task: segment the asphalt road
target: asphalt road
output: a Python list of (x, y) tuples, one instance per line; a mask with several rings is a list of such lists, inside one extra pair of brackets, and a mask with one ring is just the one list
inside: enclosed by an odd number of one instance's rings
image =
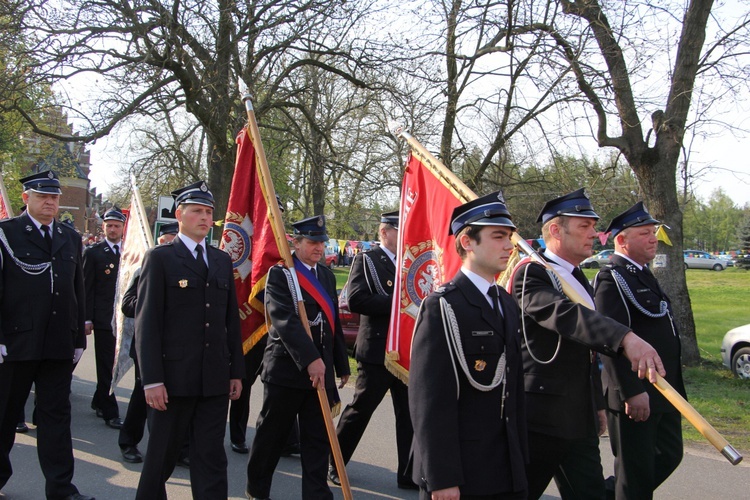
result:
[[(106, 427), (89, 407), (95, 384), (94, 351), (89, 348), (74, 374), (71, 399), (73, 410), (73, 436), (76, 464), (74, 482), (82, 493), (93, 495), (100, 500), (116, 500), (134, 498), (142, 464), (127, 464), (122, 461), (117, 443), (118, 431)], [(393, 416), (390, 400), (384, 400), (374, 416), (359, 446), (347, 468), (355, 499), (418, 499), (418, 492), (397, 490), (395, 476), (396, 462)], [(656, 493), (656, 499), (700, 499), (747, 498), (750, 481), (750, 458), (738, 466), (733, 466), (711, 448), (688, 448), (681, 466)], [(44, 498), (44, 481), (36, 454), (36, 430), (32, 429), (28, 434), (18, 435), (11, 457), (15, 473), (2, 491), (12, 500), (39, 500)], [(298, 457), (281, 458), (274, 479), (271, 496), (277, 500), (301, 498), (301, 467)], [(247, 455), (240, 455), (229, 450), (228, 435), (226, 441), (230, 499), (245, 499), (244, 492)], [(191, 499), (188, 469), (177, 467), (166, 487), (170, 500)], [(261, 404), (262, 384), (256, 381), (251, 399), (251, 413), (248, 431), (248, 446), (252, 440), (255, 422)], [(133, 381), (132, 369), (116, 392), (121, 412), (124, 417)], [(602, 440), (602, 454), (605, 472), (612, 470), (612, 459), (607, 438)], [(354, 388), (346, 386), (341, 395), (345, 403), (351, 401)], [(554, 486), (549, 487), (544, 498), (560, 498)], [(31, 417), (32, 397), (27, 404), (27, 420)], [(343, 498), (339, 488), (333, 488), (335, 498)], [(146, 451), (145, 437), (140, 449)]]

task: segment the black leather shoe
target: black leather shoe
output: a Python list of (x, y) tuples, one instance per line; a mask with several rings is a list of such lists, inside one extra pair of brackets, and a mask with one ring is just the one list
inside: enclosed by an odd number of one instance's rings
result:
[(283, 448), (281, 454), (282, 457), (289, 457), (293, 455), (299, 455), (300, 453), (300, 447), (298, 443), (295, 444), (289, 445), (288, 445)]
[(65, 498), (65, 500), (95, 500), (95, 497), (91, 496), (84, 495), (79, 493), (75, 493)]
[(248, 454), (249, 451), (247, 445), (243, 442), (241, 443), (231, 443), (231, 447), (232, 451), (233, 451), (240, 454)]
[(121, 429), (123, 426), (124, 421), (120, 418), (118, 417), (117, 417), (109, 419), (105, 419), (105, 424), (109, 427), (115, 429)]
[(16, 425), (15, 432), (18, 433), (22, 434), (27, 433), (29, 432), (29, 428), (25, 422), (21, 422)]
[(143, 459), (142, 455), (136, 446), (129, 446), (121, 449), (122, 456), (124, 461), (130, 463), (142, 463)]
[(397, 482), (397, 488), (401, 489), (414, 490), (419, 490), (419, 486), (418, 485), (411, 481), (405, 482), (407, 481), (400, 481), (402, 482)]
[(329, 466), (328, 475), (328, 480), (333, 484), (337, 486), (341, 486), (340, 478), (339, 477), (337, 472), (334, 466)]
[(95, 411), (97, 417), (99, 418), (103, 418), (103, 413), (101, 409), (92, 401), (91, 405), (91, 409)]
[(177, 465), (182, 467), (189, 468), (190, 466), (190, 460), (189, 456), (185, 456), (180, 458), (179, 458), (177, 462)]
[(248, 499), (251, 500), (271, 500), (270, 497), (263, 498), (251, 496), (253, 495), (246, 490), (245, 489), (245, 494)]

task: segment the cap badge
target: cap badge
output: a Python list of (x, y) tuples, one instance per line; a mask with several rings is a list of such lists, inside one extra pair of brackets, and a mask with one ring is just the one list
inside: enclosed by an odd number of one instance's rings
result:
[(49, 170), (47, 177), (50, 179), (54, 179), (54, 175), (51, 170), (50, 172)]
[(322, 216), (319, 216), (317, 222), (317, 226), (319, 227), (323, 227), (324, 225), (324, 220)]
[(203, 192), (207, 192), (208, 190), (208, 188), (205, 182), (203, 182), (200, 187), (200, 190)]

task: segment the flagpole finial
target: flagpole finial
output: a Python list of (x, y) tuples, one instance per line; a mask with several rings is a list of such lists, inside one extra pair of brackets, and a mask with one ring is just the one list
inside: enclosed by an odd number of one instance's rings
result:
[(250, 92), (248, 87), (242, 78), (238, 78), (238, 88), (240, 93), (242, 97), (242, 100), (246, 107), (246, 111), (251, 112), (253, 111), (252, 96)]
[(388, 119), (388, 128), (391, 133), (392, 134), (397, 137), (403, 137), (405, 140), (411, 137), (409, 133), (405, 131), (402, 125), (394, 120)]

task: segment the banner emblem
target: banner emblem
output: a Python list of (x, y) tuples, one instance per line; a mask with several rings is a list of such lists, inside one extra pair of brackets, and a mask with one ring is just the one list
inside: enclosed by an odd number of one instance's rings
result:
[(427, 240), (406, 249), (404, 253), (403, 270), (405, 274), (405, 286), (401, 293), (401, 303), (403, 311), (413, 318), (416, 318), (420, 306), (425, 297), (443, 283), (443, 274), (440, 263), (440, 256), (442, 252), (435, 244), (433, 240)]
[(252, 270), (251, 252), (252, 250), (251, 237), (253, 234), (253, 224), (246, 213), (244, 217), (236, 213), (228, 212), (222, 237), (223, 243), (223, 250), (231, 257), (235, 277), (239, 276), (243, 282)]

